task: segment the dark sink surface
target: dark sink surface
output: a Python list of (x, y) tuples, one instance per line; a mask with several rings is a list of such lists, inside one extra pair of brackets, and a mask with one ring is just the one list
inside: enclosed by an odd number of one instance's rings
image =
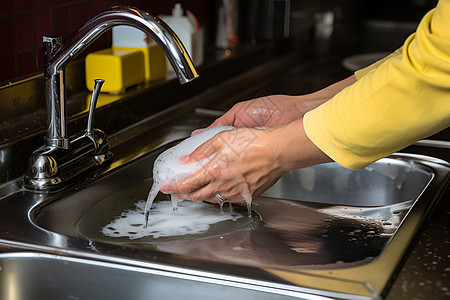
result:
[[(195, 268), (214, 268), (212, 263), (218, 263), (223, 268), (228, 265), (242, 274), (249, 274), (240, 271), (243, 266), (262, 268), (286, 269), (293, 272), (311, 272), (320, 276), (326, 275), (339, 280), (350, 278), (355, 281), (369, 281), (376, 291), (381, 292), (406, 248), (420, 223), (430, 204), (434, 202), (433, 196), (445, 174), (428, 170), (439, 170), (440, 162), (434, 163), (423, 157), (407, 156), (399, 155), (398, 171), (391, 168), (398, 165), (392, 160), (362, 172), (366, 175), (345, 176), (331, 166), (324, 172), (313, 171), (318, 175), (311, 176), (310, 169), (304, 169), (308, 178), (317, 178), (316, 183), (324, 188), (315, 190), (322, 195), (303, 202), (293, 196), (286, 198), (284, 194), (275, 194), (255, 199), (254, 208), (263, 218), (263, 225), (251, 230), (237, 230), (223, 235), (207, 237), (195, 240), (166, 242), (150, 245), (127, 243), (111, 248), (116, 255), (127, 258), (136, 255), (142, 259), (152, 259), (150, 255), (155, 251), (160, 262), (190, 264)], [(49, 242), (54, 246), (56, 242), (75, 246), (82, 242), (95, 242), (95, 249), (101, 254), (111, 247), (89, 235), (85, 236), (75, 226), (83, 216), (96, 209), (96, 204), (108, 199), (118, 193), (117, 199), (127, 201), (119, 194), (123, 189), (131, 187), (138, 181), (148, 179), (150, 172), (148, 167), (159, 151), (147, 156), (128, 167), (76, 192), (55, 201), (47, 201), (33, 208), (29, 214), (33, 221), (33, 226), (50, 234)], [(334, 187), (332, 180), (321, 180), (323, 175), (334, 174), (333, 178), (347, 179), (352, 186), (346, 195), (362, 201), (371, 193), (370, 180), (364, 180), (365, 176), (380, 176), (379, 186), (373, 181), (374, 190), (384, 196), (379, 199), (374, 198), (371, 207), (332, 205), (333, 189), (345, 188), (342, 181)], [(165, 129), (169, 137), (190, 133), (186, 124)], [(383, 268), (385, 276), (379, 281), (369, 277), (375, 271), (370, 268)], [(314, 183), (303, 181), (305, 192), (314, 191)], [(402, 172), (411, 178), (415, 178), (410, 182), (402, 180)], [(435, 183), (427, 184), (430, 178), (440, 179)], [(326, 202), (318, 203), (320, 198), (330, 199)], [(295, 181), (285, 181), (289, 185), (296, 185)], [(410, 186), (419, 188), (414, 194)], [(139, 197), (145, 198), (146, 188)], [(389, 212), (396, 223), (390, 221)], [(199, 265), (199, 260), (208, 263)], [(414, 167), (414, 160), (418, 163), (418, 167)], [(50, 238), (55, 234), (61, 238)], [(8, 201), (18, 201), (12, 197)], [(368, 238), (372, 234), (377, 238)], [(383, 178), (390, 178), (386, 183)]]
[[(416, 201), (431, 182), (434, 171), (420, 164), (420, 159), (415, 162), (407, 157), (389, 158), (378, 161), (365, 170), (357, 171), (345, 169), (334, 162), (286, 173), (273, 187), (254, 200), (253, 206), (254, 212), (252, 218), (244, 217), (232, 223), (224, 223), (218, 228), (213, 227), (204, 233), (195, 235), (162, 239), (143, 238), (131, 240), (127, 238), (110, 238), (99, 233), (112, 221), (123, 216), (123, 212), (136, 210), (136, 204), (145, 200), (152, 182), (147, 171), (155, 156), (151, 155), (123, 171), (112, 175), (77, 193), (47, 204), (37, 206), (30, 214), (36, 225), (50, 231), (94, 241), (106, 242), (128, 246), (148, 248), (202, 259), (262, 266), (317, 268), (324, 265), (328, 268), (340, 268), (367, 263), (378, 257), (388, 246), (391, 239)], [(143, 218), (135, 220), (134, 230), (142, 229)], [(159, 202), (168, 202), (167, 198), (160, 194)], [(211, 208), (211, 214), (218, 213), (218, 206)], [(183, 213), (184, 208), (181, 204), (178, 213)], [(244, 210), (237, 205), (236, 212)], [(172, 216), (175, 223), (177, 217)]]

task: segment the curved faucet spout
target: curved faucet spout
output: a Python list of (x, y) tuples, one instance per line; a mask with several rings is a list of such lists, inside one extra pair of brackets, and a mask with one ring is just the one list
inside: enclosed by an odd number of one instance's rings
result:
[(180, 83), (184, 84), (199, 76), (188, 53), (180, 40), (167, 24), (157, 17), (136, 8), (118, 6), (109, 9), (99, 14), (89, 21), (64, 42), (58, 37), (44, 36), (43, 40), (44, 48), (44, 77), (46, 93), (47, 117), (48, 128), (46, 138), (46, 146), (68, 149), (70, 144), (67, 135), (67, 126), (64, 93), (64, 70), (68, 63), (88, 46), (105, 31), (115, 26), (124, 25), (132, 26), (142, 31), (152, 38), (162, 49), (176, 72)]
[(183, 84), (199, 76), (187, 51), (175, 33), (160, 19), (136, 8), (128, 7), (114, 7), (99, 14), (89, 21), (63, 43), (61, 37), (43, 36), (45, 94), (47, 109), (47, 122), (48, 126), (45, 145), (35, 150), (30, 158), (24, 182), (24, 186), (28, 189), (39, 191), (57, 190), (68, 186), (87, 176), (91, 176), (101, 168), (109, 163), (111, 156), (109, 149), (109, 142), (105, 133), (101, 130), (92, 128), (92, 119), (95, 106), (95, 92), (91, 104), (87, 130), (69, 139), (67, 132), (66, 107), (64, 84), (65, 76), (64, 77), (65, 68), (70, 61), (79, 54), (104, 32), (114, 26), (123, 25), (132, 26), (141, 30), (156, 41), (168, 58), (178, 76), (179, 81)]
[(159, 18), (139, 9), (132, 7), (125, 7), (119, 6), (113, 7), (99, 14), (89, 21), (65, 41), (50, 54), (49, 60), (46, 69), (48, 73), (54, 75), (63, 70), (66, 65), (89, 45), (98, 37), (107, 30), (115, 26), (124, 25), (132, 26), (141, 30), (151, 37), (162, 49), (168, 58), (178, 76), (180, 83), (184, 84), (199, 76), (192, 61), (188, 53), (183, 45), (172, 29)]

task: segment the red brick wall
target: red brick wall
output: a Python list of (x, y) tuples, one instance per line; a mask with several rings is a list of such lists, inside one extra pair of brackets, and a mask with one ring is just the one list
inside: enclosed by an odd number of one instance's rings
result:
[[(175, 2), (180, 2), (186, 9), (190, 9), (199, 18), (200, 22), (207, 22), (210, 17), (210, 9), (213, 1), (208, 0), (87, 0), (2, 0), (0, 6), (0, 35), (1, 39), (0, 52), (0, 86), (8, 82), (33, 75), (42, 71), (42, 35), (59, 35), (64, 39), (95, 15), (105, 9), (115, 5), (124, 5), (135, 6), (152, 14), (169, 14)], [(108, 47), (111, 42), (111, 34), (105, 34), (94, 43), (86, 53), (92, 50)]]

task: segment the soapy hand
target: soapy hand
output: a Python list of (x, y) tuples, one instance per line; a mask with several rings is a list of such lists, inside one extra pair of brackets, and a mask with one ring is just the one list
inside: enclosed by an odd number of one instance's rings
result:
[[(326, 155), (309, 140), (303, 128), (303, 115), (307, 112), (327, 101), (343, 89), (355, 82), (357, 78), (353, 75), (347, 78), (314, 93), (298, 96), (277, 95), (266, 96), (236, 104), (233, 108), (210, 125), (207, 129), (219, 126), (233, 126), (237, 129), (219, 133), (210, 140), (204, 143), (189, 155), (182, 157), (181, 162), (186, 164), (198, 162), (213, 155), (212, 159), (200, 170), (178, 182), (162, 186), (161, 191), (165, 193), (171, 193), (177, 199), (218, 202), (214, 194), (219, 193), (230, 202), (250, 201), (275, 183), (282, 174), (291, 169), (300, 168), (331, 161)], [(191, 134), (196, 135), (206, 129), (200, 129)], [(253, 127), (273, 127), (262, 130)]]
[(253, 197), (272, 184), (286, 171), (276, 163), (276, 154), (270, 146), (273, 138), (270, 129), (239, 128), (237, 129), (218, 133), (211, 139), (200, 146), (191, 154), (181, 158), (180, 162), (187, 164), (200, 161), (213, 155), (212, 159), (200, 170), (178, 183), (164, 186), (161, 191), (166, 193), (170, 192), (177, 198), (200, 202), (205, 200), (214, 203), (219, 201), (214, 195), (218, 192), (230, 202), (250, 201)]
[(302, 118), (293, 122), (267, 129), (241, 128), (218, 133), (212, 138), (204, 143), (189, 155), (180, 158), (181, 162), (187, 164), (197, 162), (212, 156), (211, 160), (203, 166), (200, 170), (178, 182), (166, 185), (161, 188), (162, 193), (170, 193), (180, 199), (190, 200), (200, 202), (205, 200), (213, 203), (218, 202), (214, 194), (219, 193), (230, 202), (240, 202), (244, 200), (248, 202), (271, 186), (288, 170), (312, 165), (331, 160), (310, 142), (303, 130)]

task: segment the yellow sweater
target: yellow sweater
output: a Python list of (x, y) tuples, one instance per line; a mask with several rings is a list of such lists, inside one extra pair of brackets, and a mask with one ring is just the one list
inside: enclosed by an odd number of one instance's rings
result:
[(343, 90), (327, 102), (306, 114), (303, 121), (306, 133), (313, 143), (335, 161), (348, 168), (360, 169), (375, 161), (407, 146), (418, 140), (425, 138), (450, 126), (450, 0), (440, 0), (435, 8), (424, 16), (415, 33), (408, 38), (400, 49), (384, 59), (362, 70), (356, 72), (357, 82)]

